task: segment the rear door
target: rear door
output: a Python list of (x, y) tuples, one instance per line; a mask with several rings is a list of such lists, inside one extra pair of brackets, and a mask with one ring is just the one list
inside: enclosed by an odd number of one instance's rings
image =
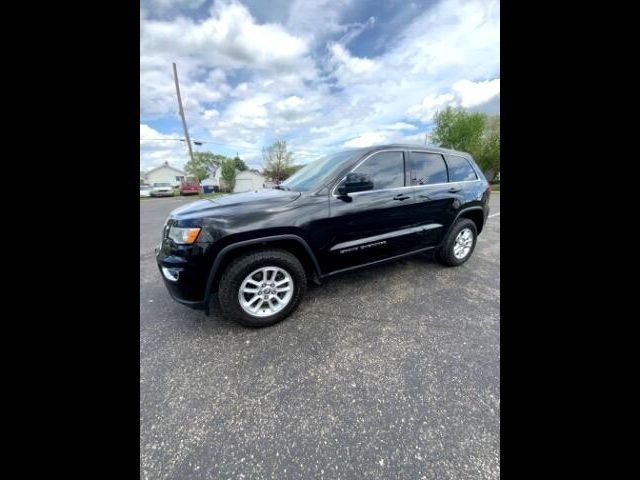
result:
[(369, 174), (374, 184), (374, 190), (352, 193), (347, 197), (339, 197), (336, 192), (339, 183), (330, 196), (330, 219), (329, 224), (331, 240), (322, 254), (330, 272), (372, 262), (410, 251), (415, 248), (415, 238), (412, 231), (411, 203), (413, 199), (411, 189), (406, 187), (405, 160), (405, 152), (399, 149), (373, 153), (351, 171)]
[(417, 224), (423, 228), (419, 235), (419, 241), (422, 247), (436, 246), (440, 244), (457, 211), (458, 187), (449, 183), (447, 164), (440, 153), (416, 150), (411, 150), (409, 154), (409, 177), (408, 182), (413, 188), (414, 197), (411, 201), (411, 210)]

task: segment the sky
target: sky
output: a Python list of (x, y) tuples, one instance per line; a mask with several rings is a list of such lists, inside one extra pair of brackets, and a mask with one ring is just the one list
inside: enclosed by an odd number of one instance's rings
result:
[(345, 149), (388, 143), (424, 144), (433, 126), (433, 114), (448, 105), (491, 114), (499, 113), (500, 87), (500, 6), (498, 1), (451, 0), (142, 0), (140, 11), (140, 171), (145, 171), (168, 161), (171, 166), (183, 167), (189, 157), (185, 143), (174, 139), (184, 138), (176, 98), (172, 62), (177, 64), (182, 99), (191, 140), (206, 142), (194, 149), (232, 156), (238, 153), (251, 168), (262, 168), (262, 149), (276, 140), (285, 139), (296, 163), (305, 164), (323, 155)]

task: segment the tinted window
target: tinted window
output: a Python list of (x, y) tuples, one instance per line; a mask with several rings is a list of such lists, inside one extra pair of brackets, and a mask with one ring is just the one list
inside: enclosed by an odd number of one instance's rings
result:
[(417, 152), (411, 152), (410, 185), (423, 185), (440, 183), (444, 183), (448, 182), (446, 165), (441, 154)]
[(449, 171), (449, 178), (451, 182), (477, 180), (477, 175), (466, 158), (454, 155), (445, 155)]
[(381, 152), (369, 158), (355, 170), (359, 173), (365, 173), (370, 176), (374, 186), (374, 190), (402, 187), (404, 186), (404, 157), (402, 152)]

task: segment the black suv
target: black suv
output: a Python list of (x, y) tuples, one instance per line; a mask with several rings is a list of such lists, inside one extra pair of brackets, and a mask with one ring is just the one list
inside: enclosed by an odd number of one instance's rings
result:
[(267, 326), (282, 320), (296, 308), (305, 293), (308, 279), (318, 283), (330, 275), (427, 250), (435, 250), (436, 258), (447, 267), (461, 265), (470, 257), (489, 212), (490, 185), (469, 154), (450, 150), (408, 145), (387, 145), (337, 153), (312, 162), (275, 188), (228, 195), (197, 201), (174, 210), (165, 222), (161, 244), (156, 250), (158, 264), (169, 292), (177, 302), (209, 312), (210, 295), (217, 291), (220, 305), (224, 314), (247, 326)]

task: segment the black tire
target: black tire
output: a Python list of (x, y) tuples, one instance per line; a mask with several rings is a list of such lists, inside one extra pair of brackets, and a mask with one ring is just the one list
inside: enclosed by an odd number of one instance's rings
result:
[[(241, 324), (250, 327), (265, 327), (280, 322), (295, 310), (306, 292), (307, 280), (304, 267), (294, 255), (284, 250), (273, 249), (255, 251), (241, 256), (229, 263), (222, 275), (218, 289), (219, 304), (223, 314)], [(286, 270), (292, 277), (294, 289), (291, 299), (285, 308), (271, 316), (263, 317), (256, 317), (249, 314), (241, 307), (238, 295), (242, 282), (253, 271), (264, 266), (275, 266)]]
[[(471, 256), (475, 248), (477, 241), (477, 229), (475, 223), (471, 220), (466, 218), (462, 218), (452, 227), (441, 247), (436, 251), (436, 259), (442, 264), (446, 266), (459, 266), (466, 262)], [(457, 235), (465, 228), (467, 228), (472, 232), (473, 240), (470, 250), (464, 258), (460, 259), (454, 255), (454, 247)]]

